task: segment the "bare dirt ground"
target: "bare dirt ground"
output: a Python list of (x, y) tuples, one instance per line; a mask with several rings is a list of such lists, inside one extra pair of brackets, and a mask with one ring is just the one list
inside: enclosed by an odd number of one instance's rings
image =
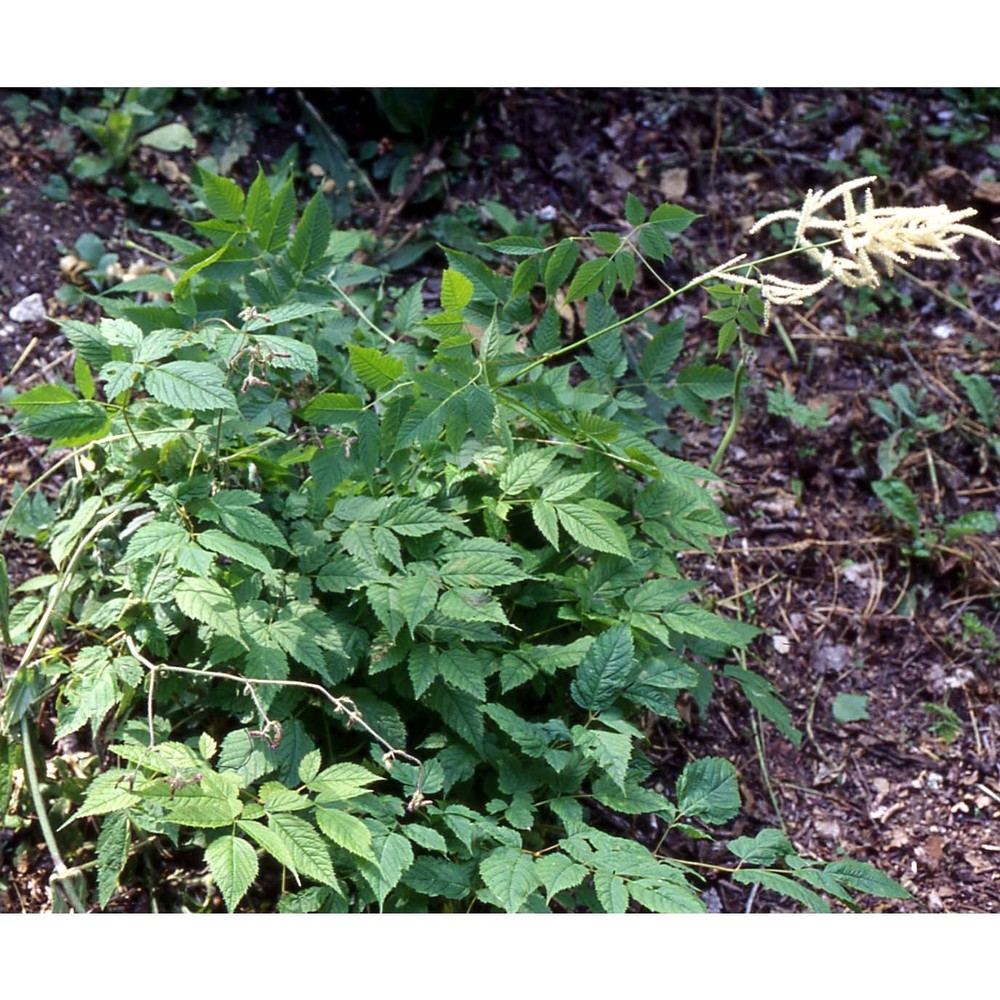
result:
[[(691, 555), (689, 565), (721, 605), (767, 629), (751, 666), (775, 684), (803, 738), (798, 748), (752, 711), (730, 682), (721, 681), (709, 712), (681, 734), (651, 723), (656, 751), (673, 774), (686, 755), (723, 754), (740, 767), (745, 808), (731, 835), (782, 824), (801, 855), (831, 860), (843, 854), (875, 864), (910, 889), (913, 900), (878, 905), (886, 911), (1000, 912), (1000, 701), (1000, 553), (996, 535), (965, 535), (920, 555), (907, 529), (888, 517), (871, 488), (889, 429), (869, 406), (900, 384), (941, 420), (916, 434), (896, 473), (914, 490), (929, 525), (973, 510), (1000, 512), (998, 456), (955, 383), (954, 371), (983, 375), (1000, 390), (1000, 248), (970, 240), (962, 244), (963, 262), (923, 262), (877, 298), (829, 290), (810, 307), (780, 311), (781, 329), (758, 344), (749, 407), (723, 468), (732, 533), (711, 559)], [(621, 222), (625, 193), (631, 191), (648, 204), (671, 201), (704, 215), (667, 268), (688, 277), (741, 252), (774, 252), (785, 247), (750, 244), (743, 234), (753, 216), (792, 204), (808, 189), (875, 172), (881, 203), (978, 208), (977, 227), (1000, 236), (1000, 98), (965, 106), (935, 91), (666, 91), (512, 90), (481, 93), (477, 122), (462, 142), (467, 165), (448, 181), (444, 204), (395, 206), (402, 225), (429, 211), (494, 198), (516, 214), (553, 213), (557, 230), (569, 233)], [(27, 388), (67, 363), (66, 344), (49, 320), (15, 323), (7, 318), (11, 306), (38, 292), (50, 316), (67, 310), (53, 295), (66, 280), (59, 260), (81, 234), (94, 231), (128, 264), (137, 256), (124, 245), (126, 207), (96, 187), (73, 183), (65, 203), (41, 194), (43, 179), (64, 169), (72, 152), (53, 123), (35, 119), (19, 124), (0, 105), (0, 384)], [(44, 906), (46, 857), (35, 848), (3, 858), (1, 911)], [(719, 879), (705, 887), (710, 907), (728, 912), (792, 910), (793, 904)], [(42, 472), (44, 455), (20, 438), (0, 442), (3, 491)], [(768, 412), (766, 391), (784, 388), (801, 404), (827, 407), (827, 422), (812, 431)], [(722, 429), (678, 423), (683, 458), (708, 463)], [(13, 547), (6, 553), (15, 582), (33, 572), (34, 553)], [(723, 861), (723, 849), (695, 844), (703, 861)], [(498, 158), (495, 150), (511, 142), (521, 149), (517, 159)], [(285, 133), (259, 137), (280, 154)], [(344, 128), (355, 142), (367, 126), (356, 121)], [(842, 699), (862, 710), (846, 721)], [(656, 831), (636, 825), (635, 836), (655, 839)], [(705, 322), (703, 350), (714, 331)]]

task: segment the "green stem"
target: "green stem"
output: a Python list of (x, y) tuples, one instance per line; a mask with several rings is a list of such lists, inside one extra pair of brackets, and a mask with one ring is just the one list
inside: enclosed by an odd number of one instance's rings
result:
[(734, 374), (733, 401), (733, 409), (728, 426), (709, 465), (709, 471), (713, 473), (717, 472), (741, 420), (741, 404), (740, 397), (742, 382), (746, 369), (746, 355), (743, 354)]
[(70, 905), (76, 913), (86, 913), (87, 909), (77, 892), (68, 868), (65, 864), (48, 817), (39, 782), (32, 737), (26, 715), (22, 715), (20, 722), (20, 726), (24, 760), (24, 769), (35, 810), (45, 843), (53, 862), (54, 872), (52, 880), (65, 895)]

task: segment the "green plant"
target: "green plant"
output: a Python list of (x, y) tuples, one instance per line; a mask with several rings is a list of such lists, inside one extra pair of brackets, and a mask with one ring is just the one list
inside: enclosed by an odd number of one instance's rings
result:
[(787, 418), (796, 428), (811, 430), (817, 430), (825, 426), (828, 419), (828, 408), (824, 403), (817, 407), (812, 407), (797, 402), (793, 393), (785, 387), (779, 389), (766, 391), (767, 412), (773, 415)]
[(112, 187), (110, 193), (128, 198), (135, 203), (170, 210), (172, 206), (169, 196), (156, 182), (125, 169), (136, 150), (143, 146), (162, 151), (171, 152), (194, 148), (195, 141), (187, 126), (180, 121), (161, 124), (168, 113), (174, 90), (160, 88), (105, 89), (98, 103), (75, 111), (64, 104), (60, 110), (60, 120), (80, 130), (100, 151), (96, 153), (80, 153), (73, 160), (69, 169), (71, 174), (79, 179), (102, 181), (109, 175), (117, 176), (124, 185), (124, 189)]
[[(929, 443), (945, 431), (945, 423), (939, 413), (921, 413), (926, 394), (923, 390), (914, 395), (905, 383), (896, 383), (888, 389), (889, 402), (876, 398), (869, 401), (870, 408), (891, 430), (889, 436), (880, 442), (877, 449), (877, 459), (882, 478), (872, 483), (872, 490), (893, 517), (904, 525), (912, 535), (913, 543), (909, 550), (917, 557), (928, 558), (936, 550), (968, 535), (991, 534), (997, 531), (996, 517), (991, 510), (970, 511), (948, 520), (942, 514), (930, 515), (923, 512), (918, 496), (906, 481), (895, 474), (908, 456), (919, 446), (932, 479), (936, 479), (934, 452)], [(956, 370), (955, 377), (965, 390), (977, 414), (989, 428), (996, 419), (996, 398), (991, 386), (983, 376), (965, 375)], [(996, 439), (990, 434), (989, 439), (996, 448)]]
[(921, 706), (931, 719), (929, 725), (932, 735), (946, 745), (950, 744), (960, 737), (964, 730), (964, 725), (960, 717), (946, 705), (941, 703), (924, 702)]
[[(230, 910), (276, 894), (281, 911), (438, 910), (701, 912), (704, 868), (684, 859), (684, 838), (709, 837), (740, 810), (736, 767), (717, 756), (692, 761), (660, 783), (644, 750), (655, 718), (681, 723), (676, 700), (688, 692), (705, 708), (720, 669), (790, 739), (799, 735), (768, 681), (727, 659), (747, 648), (759, 631), (706, 607), (676, 557), (727, 532), (708, 471), (672, 457), (655, 444), (663, 429), (648, 400), (698, 414), (728, 395), (734, 409), (714, 467), (738, 423), (743, 350), (735, 373), (718, 364), (676, 365), (684, 330), (641, 320), (685, 291), (714, 281), (719, 356), (759, 327), (766, 307), (749, 269), (732, 261), (622, 318), (609, 300), (632, 287), (637, 267), (663, 260), (696, 216), (676, 206), (626, 202), (629, 231), (546, 245), (537, 235), (505, 235), (487, 248), (519, 263), (492, 268), (475, 255), (449, 249), (438, 295), (428, 302), (422, 282), (390, 295), (380, 271), (352, 260), (363, 234), (334, 230), (321, 192), (299, 214), (290, 181), (259, 176), (248, 188), (202, 170), (196, 190), (212, 217), (194, 227), (210, 246), (170, 238), (180, 255), (169, 303), (105, 293), (101, 322), (62, 321), (77, 354), (74, 385), (40, 385), (13, 399), (21, 433), (50, 441), (61, 453), (41, 479), (63, 481), (55, 496), (16, 494), (3, 526), (41, 543), (52, 566), (18, 586), (8, 611), (6, 568), (0, 624), (24, 653), (4, 693), (0, 761), (21, 750), (32, 773), (32, 719), (44, 700), (55, 704), (57, 737), (89, 733), (94, 777), (63, 788), (70, 827), (96, 881), (65, 862), (37, 780), (31, 795), (56, 868), (53, 884), (75, 909), (109, 905), (120, 882), (134, 882), (137, 857), (158, 840), (198, 852)], [(849, 860), (822, 864), (798, 856), (783, 833), (770, 829), (728, 843), (736, 862), (719, 870), (825, 911), (831, 897), (853, 908), (855, 891), (902, 899), (907, 893), (870, 866)], [(659, 837), (650, 847), (608, 829), (607, 816), (653, 818)], [(556, 294), (581, 307), (583, 327), (564, 344)]]

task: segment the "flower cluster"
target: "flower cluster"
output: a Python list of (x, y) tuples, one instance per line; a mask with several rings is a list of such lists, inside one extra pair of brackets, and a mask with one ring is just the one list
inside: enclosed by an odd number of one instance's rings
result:
[[(826, 277), (813, 284), (798, 283), (766, 274), (756, 278), (721, 271), (738, 263), (744, 258), (737, 258), (715, 271), (719, 278), (732, 283), (758, 288), (766, 304), (799, 304), (835, 280), (848, 287), (878, 287), (880, 280), (875, 264), (879, 262), (890, 278), (895, 266), (915, 259), (958, 260), (954, 245), (967, 236), (999, 244), (991, 235), (961, 222), (977, 212), (973, 207), (951, 212), (945, 205), (877, 208), (869, 186), (876, 177), (863, 177), (843, 183), (828, 192), (808, 190), (801, 208), (776, 211), (759, 220), (749, 231), (752, 235), (775, 221), (794, 220), (796, 242), (826, 273)], [(843, 219), (824, 217), (817, 215), (839, 199), (843, 209)], [(856, 206), (853, 191), (865, 186), (862, 211)], [(822, 247), (810, 238), (810, 234), (823, 234)]]
[[(895, 264), (903, 264), (916, 258), (958, 260), (954, 247), (964, 236), (999, 242), (983, 232), (960, 221), (977, 213), (973, 207), (951, 212), (945, 205), (876, 208), (870, 187), (864, 189), (864, 211), (858, 212), (852, 192), (873, 182), (876, 177), (863, 177), (842, 184), (827, 193), (808, 191), (801, 209), (777, 211), (759, 220), (750, 231), (751, 235), (773, 222), (785, 219), (796, 220), (796, 244), (805, 248), (808, 255), (837, 280), (849, 287), (877, 287), (880, 281), (873, 260), (881, 261), (888, 276), (892, 277)], [(830, 239), (840, 241), (843, 253), (835, 253), (833, 247), (819, 248), (807, 235), (810, 230), (828, 234)], [(844, 219), (819, 218), (816, 214), (838, 199), (842, 202)]]

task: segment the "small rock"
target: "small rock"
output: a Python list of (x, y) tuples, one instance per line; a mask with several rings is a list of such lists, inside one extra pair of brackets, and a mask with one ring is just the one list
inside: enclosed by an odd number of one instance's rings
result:
[(845, 669), (851, 662), (851, 649), (846, 645), (830, 643), (824, 643), (815, 650), (810, 662), (814, 671), (821, 675), (836, 675)]
[(47, 317), (44, 301), (40, 293), (33, 293), (20, 301), (9, 310), (9, 318), (15, 323), (24, 323), (44, 321)]

